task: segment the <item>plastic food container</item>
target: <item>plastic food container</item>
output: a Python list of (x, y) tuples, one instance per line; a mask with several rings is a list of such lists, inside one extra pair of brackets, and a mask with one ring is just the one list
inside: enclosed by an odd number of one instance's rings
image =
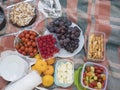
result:
[(58, 60), (55, 65), (54, 81), (57, 86), (66, 87), (71, 86), (74, 81), (74, 63), (73, 62), (66, 59), (61, 59), (63, 60)]
[(88, 45), (87, 50), (88, 48), (87, 53), (87, 60), (92, 61), (97, 61), (95, 62), (100, 61), (104, 61), (105, 59), (105, 47), (106, 49), (105, 40), (105, 34), (102, 32), (90, 32), (88, 38)]
[(50, 57), (55, 57), (56, 53), (60, 52), (59, 51), (59, 48), (57, 46), (57, 41), (53, 34), (46, 34), (48, 35), (38, 36), (36, 39), (37, 47), (40, 55), (42, 58), (46, 60), (47, 59), (52, 58)]
[[(84, 64), (82, 71), (81, 79), (81, 83), (83, 86), (84, 87), (91, 90), (106, 90), (107, 83), (108, 77), (108, 72), (106, 67), (102, 65), (91, 62), (88, 62)], [(104, 70), (103, 73), (100, 74), (100, 71), (101, 69)], [(88, 68), (89, 66), (91, 71), (89, 72), (87, 71), (89, 70)], [(89, 83), (88, 84), (87, 86), (87, 79)], [(100, 67), (98, 69), (95, 67)], [(94, 74), (92, 73), (91, 72), (94, 72)], [(93, 86), (96, 85), (98, 86)], [(100, 87), (102, 88), (97, 88)], [(100, 84), (101, 82), (101, 86)], [(90, 75), (92, 76), (89, 76)]]

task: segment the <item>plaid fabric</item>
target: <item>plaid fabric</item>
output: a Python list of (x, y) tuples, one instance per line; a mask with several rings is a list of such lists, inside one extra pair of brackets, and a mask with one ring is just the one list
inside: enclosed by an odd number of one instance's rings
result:
[[(100, 31), (105, 33), (106, 37), (105, 39), (106, 43), (106, 60), (102, 64), (107, 66), (109, 73), (108, 86), (107, 90), (120, 90), (120, 1), (118, 0), (60, 0), (61, 6), (62, 4), (63, 15), (67, 16), (68, 18), (79, 25), (83, 31), (85, 36), (91, 31)], [(0, 44), (0, 50), (2, 51), (8, 49), (13, 49), (12, 45), (13, 46), (12, 42), (14, 38), (12, 36), (11, 38), (7, 38), (1, 39)], [(83, 60), (85, 60), (85, 53), (83, 48), (79, 55), (78, 53), (74, 58), (73, 56), (74, 61), (76, 64), (76, 69), (78, 65), (84, 63)], [(44, 24), (47, 23), (43, 21), (42, 25), (40, 22), (37, 26), (37, 29), (44, 27)], [(10, 4), (10, 0), (6, 0), (8, 1), (4, 3), (8, 5)], [(11, 41), (7, 47), (5, 43), (8, 43), (8, 40)], [(11, 5), (14, 1), (20, 1), (18, 0), (11, 0), (12, 1)], [(73, 90), (72, 86), (71, 88), (68, 88), (68, 90)], [(75, 87), (74, 89), (76, 90)], [(59, 89), (54, 89), (57, 90)], [(61, 88), (60, 90), (62, 90)]]

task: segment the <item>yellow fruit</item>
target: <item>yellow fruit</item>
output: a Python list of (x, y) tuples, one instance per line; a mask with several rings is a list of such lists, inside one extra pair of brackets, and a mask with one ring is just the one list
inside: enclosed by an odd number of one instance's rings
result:
[(35, 63), (35, 67), (38, 71), (42, 73), (43, 72), (47, 69), (47, 63), (45, 61), (41, 60), (39, 61), (38, 61)]
[(54, 72), (54, 67), (52, 65), (48, 65), (46, 71), (44, 72), (42, 72), (46, 75), (52, 75)]
[(41, 59), (37, 59), (37, 61), (43, 60)]
[(46, 61), (48, 65), (54, 64), (55, 60), (56, 59), (52, 57), (52, 58), (47, 59)]
[(42, 73), (38, 70), (37, 70), (35, 65), (34, 65), (30, 68), (33, 70), (39, 71), (37, 72), (40, 74)]
[(54, 80), (53, 76), (49, 75), (45, 75), (44, 77), (43, 75), (42, 82), (43, 86), (48, 87), (49, 87), (53, 84)]
[(35, 55), (35, 57), (37, 60), (41, 59), (41, 58), (40, 54), (36, 54), (38, 55)]
[(36, 70), (35, 66), (34, 64), (31, 68), (32, 70)]

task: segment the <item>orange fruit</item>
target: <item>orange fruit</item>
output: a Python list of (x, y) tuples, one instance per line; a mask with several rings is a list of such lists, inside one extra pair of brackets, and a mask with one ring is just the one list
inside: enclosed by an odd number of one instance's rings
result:
[(35, 66), (34, 64), (31, 68), (32, 70), (36, 70)]
[(34, 58), (38, 60), (41, 59), (41, 58), (40, 54), (36, 54)]
[(52, 57), (52, 58), (47, 59), (46, 61), (48, 65), (54, 64), (55, 60), (56, 59)]
[(38, 70), (37, 70), (35, 65), (34, 65), (30, 68), (33, 70), (39, 71), (37, 72), (40, 74), (42, 73)]
[(54, 80), (53, 76), (49, 75), (45, 75), (44, 77), (43, 75), (42, 82), (43, 86), (48, 87), (49, 87), (53, 84)]
[(35, 64), (35, 68), (40, 72), (42, 73), (43, 72), (47, 69), (47, 63), (46, 62), (42, 60), (38, 60)]
[(44, 72), (42, 72), (46, 75), (52, 75), (54, 72), (54, 67), (52, 65), (48, 65), (46, 71)]

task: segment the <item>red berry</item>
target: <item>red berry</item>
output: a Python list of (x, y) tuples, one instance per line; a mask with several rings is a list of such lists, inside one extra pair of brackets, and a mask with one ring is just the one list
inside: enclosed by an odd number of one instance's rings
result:
[(91, 88), (95, 87), (90, 83), (89, 86)]
[(105, 84), (105, 82), (102, 82), (102, 88), (104, 88)]
[(103, 73), (100, 71), (102, 70), (96, 70), (95, 72), (99, 74)]
[(87, 72), (90, 72), (91, 71), (90, 66), (87, 66), (86, 69)]
[(90, 83), (93, 85), (91, 86), (96, 87), (97, 85), (97, 81), (94, 81)]
[(103, 81), (100, 77), (98, 80), (98, 82), (102, 82)]
[(86, 76), (85, 72), (83, 75), (83, 78), (87, 77)]

